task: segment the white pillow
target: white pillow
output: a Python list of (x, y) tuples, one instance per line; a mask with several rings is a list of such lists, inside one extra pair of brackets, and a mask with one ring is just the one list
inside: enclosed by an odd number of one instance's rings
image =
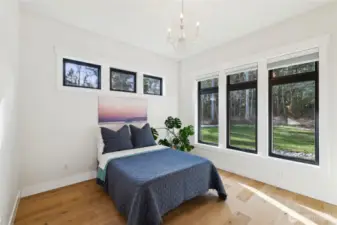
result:
[(104, 144), (103, 139), (101, 133), (101, 128), (99, 127), (98, 126), (96, 139), (97, 141), (97, 155), (98, 153), (98, 160), (103, 153), (104, 148)]

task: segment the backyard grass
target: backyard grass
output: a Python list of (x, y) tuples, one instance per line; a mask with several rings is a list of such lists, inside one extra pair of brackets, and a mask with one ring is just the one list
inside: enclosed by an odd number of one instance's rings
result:
[[(284, 150), (288, 151), (297, 152), (314, 153), (315, 145), (315, 139), (313, 130), (304, 129), (292, 126), (278, 126), (273, 128), (274, 142), (274, 149), (279, 150)], [(245, 149), (255, 150), (255, 126), (251, 125), (243, 124), (236, 124), (231, 127), (230, 143), (232, 147), (233, 146)], [(201, 129), (201, 139), (205, 142), (214, 143), (218, 143), (218, 127), (206, 127)]]

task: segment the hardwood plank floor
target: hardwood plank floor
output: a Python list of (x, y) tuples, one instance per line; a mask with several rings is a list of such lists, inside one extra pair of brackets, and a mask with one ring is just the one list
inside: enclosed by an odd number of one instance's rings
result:
[[(218, 200), (216, 192), (211, 191), (204, 195), (196, 198), (187, 202), (165, 215), (163, 219), (165, 224), (170, 225), (183, 225), (187, 224), (204, 225), (295, 225), (303, 224), (308, 225), (328, 225), (337, 224), (337, 206), (332, 205), (300, 195), (293, 193), (256, 181), (252, 180), (227, 172), (219, 171), (228, 194), (228, 198), (226, 202)], [(117, 211), (112, 201), (95, 182), (95, 180), (88, 181), (21, 199), (15, 221), (15, 225), (65, 225), (69, 224), (76, 225), (125, 225), (126, 221)]]

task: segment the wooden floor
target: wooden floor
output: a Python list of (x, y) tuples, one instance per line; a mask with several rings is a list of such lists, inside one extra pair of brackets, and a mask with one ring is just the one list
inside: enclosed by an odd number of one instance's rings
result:
[[(211, 191), (203, 196), (198, 197), (185, 203), (163, 217), (164, 224), (171, 225), (244, 225), (297, 225), (301, 224), (310, 225), (320, 225), (337, 224), (337, 206), (335, 206), (277, 188), (230, 173), (219, 171), (223, 180), (228, 196), (227, 202), (219, 201), (215, 192)], [(36, 195), (24, 198), (20, 202), (15, 223), (17, 225), (65, 225), (69, 224), (76, 225), (126, 225), (126, 220), (119, 215), (111, 200), (93, 180), (85, 182)]]

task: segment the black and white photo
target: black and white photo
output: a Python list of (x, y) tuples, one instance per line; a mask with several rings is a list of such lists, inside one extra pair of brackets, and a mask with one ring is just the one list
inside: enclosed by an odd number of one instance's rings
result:
[(84, 62), (68, 59), (64, 58), (63, 61), (63, 86), (74, 87), (94, 89), (101, 89), (101, 66)]
[(136, 93), (136, 72), (134, 72), (123, 70), (112, 68), (110, 68), (110, 90), (112, 91), (116, 91), (129, 92)]
[(144, 75), (143, 84), (143, 92), (144, 94), (155, 95), (162, 95), (162, 78), (148, 75)]

